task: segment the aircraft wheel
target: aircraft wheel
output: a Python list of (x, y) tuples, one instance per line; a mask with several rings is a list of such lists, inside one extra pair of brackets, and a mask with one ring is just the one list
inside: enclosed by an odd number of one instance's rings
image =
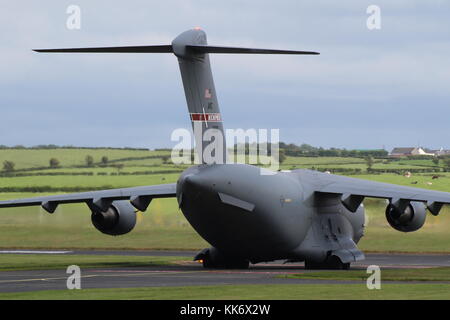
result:
[(249, 267), (249, 262), (244, 260), (224, 261), (226, 262), (220, 263), (216, 263), (209, 258), (205, 258), (202, 263), (204, 268), (209, 269), (221, 269), (219, 268), (226, 269), (248, 269)]
[(225, 263), (225, 268), (230, 269), (248, 269), (249, 267), (249, 262), (245, 260), (236, 260), (234, 261), (229, 261)]
[(215, 267), (210, 258), (209, 257), (206, 257), (202, 260), (202, 264), (205, 269), (210, 269), (215, 268)]
[(343, 268), (343, 264), (340, 259), (336, 256), (332, 256), (328, 258), (327, 264), (328, 268), (334, 270), (342, 270)]
[(310, 261), (306, 260), (305, 263), (305, 269), (310, 270), (321, 270), (325, 269), (334, 270), (349, 270), (350, 268), (350, 263), (344, 263), (336, 256), (331, 256), (326, 262), (320, 263)]
[(249, 261), (244, 259), (234, 259), (231, 257), (225, 256), (221, 254), (214, 248), (210, 248), (208, 249), (204, 249), (193, 259), (201, 262), (204, 268), (209, 269), (214, 269), (218, 268), (227, 269), (248, 269), (249, 265)]
[(228, 261), (223, 264), (216, 264), (208, 258), (206, 258), (202, 260), (203, 268), (208, 269), (248, 269), (248, 268), (250, 264), (248, 261)]
[(305, 265), (305, 269), (310, 270), (324, 269), (323, 268), (323, 264), (318, 263), (307, 260), (306, 260), (304, 264)]
[(328, 263), (327, 263), (329, 268), (333, 270), (349, 270), (350, 268), (350, 263), (343, 263), (339, 257), (335, 256), (331, 256), (329, 259)]

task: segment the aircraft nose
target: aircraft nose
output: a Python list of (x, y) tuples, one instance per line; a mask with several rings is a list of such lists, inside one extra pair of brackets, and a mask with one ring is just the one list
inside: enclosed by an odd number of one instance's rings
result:
[(180, 182), (182, 189), (183, 192), (188, 191), (193, 189), (197, 189), (202, 187), (202, 183), (198, 176), (194, 174), (190, 174), (183, 177)]
[(179, 193), (178, 198), (178, 202), (180, 207), (189, 199), (190, 202), (198, 200), (201, 195), (205, 195), (209, 190), (207, 181), (198, 175), (196, 174), (189, 174), (180, 178), (178, 182)]

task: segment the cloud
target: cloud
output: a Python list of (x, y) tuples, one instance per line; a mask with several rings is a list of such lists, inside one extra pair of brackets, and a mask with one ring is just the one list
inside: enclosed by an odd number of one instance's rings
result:
[[(108, 1), (76, 1), (82, 10), (82, 29), (70, 32), (65, 26), (67, 6), (73, 3), (46, 1), (26, 3), (6, 2), (0, 14), (0, 26), (3, 38), (0, 47), (0, 102), (3, 114), (0, 144), (42, 144), (57, 140), (59, 144), (92, 145), (129, 145), (141, 143), (151, 146), (169, 145), (171, 128), (190, 127), (176, 58), (171, 55), (90, 55), (47, 55), (34, 53), (29, 49), (39, 47), (57, 47), (167, 44), (180, 32), (198, 25), (206, 30), (210, 44), (264, 47), (321, 51), (321, 56), (274, 56), (214, 55), (211, 60), (226, 126), (281, 128), (281, 137), (293, 142), (307, 142), (325, 146), (377, 147), (384, 140), (383, 144), (413, 145), (420, 139), (424, 145), (447, 145), (450, 135), (440, 127), (449, 127), (443, 120), (450, 117), (448, 84), (450, 80), (450, 23), (446, 14), (450, 6), (447, 1), (377, 1), (382, 11), (382, 30), (370, 32), (366, 27), (366, 9), (370, 1), (313, 2), (285, 1), (163, 1), (157, 2), (139, 1), (115, 3)], [(425, 113), (429, 117), (418, 126), (410, 124)]]

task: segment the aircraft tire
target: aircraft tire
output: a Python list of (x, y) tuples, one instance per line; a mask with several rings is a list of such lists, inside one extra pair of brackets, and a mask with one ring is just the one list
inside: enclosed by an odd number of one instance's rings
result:
[(327, 261), (320, 263), (306, 260), (305, 263), (305, 269), (312, 270), (322, 270), (326, 269), (331, 270), (349, 270), (350, 268), (350, 263), (344, 263), (336, 256), (331, 256)]
[(202, 264), (204, 268), (209, 269), (248, 269), (249, 267), (249, 262), (246, 260), (232, 260), (224, 261), (220, 263), (215, 263), (211, 258), (207, 257), (206, 256), (203, 260)]

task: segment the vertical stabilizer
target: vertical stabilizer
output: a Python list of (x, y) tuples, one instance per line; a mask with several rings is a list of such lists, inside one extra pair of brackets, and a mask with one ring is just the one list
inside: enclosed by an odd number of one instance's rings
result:
[(59, 53), (174, 53), (178, 59), (190, 117), (194, 131), (197, 152), (200, 163), (214, 164), (226, 163), (227, 156), (224, 131), (212, 74), (209, 58), (209, 54), (275, 54), (316, 55), (318, 52), (271, 49), (220, 46), (208, 46), (205, 32), (198, 27), (184, 32), (174, 39), (171, 45), (118, 46), (112, 47), (73, 48), (51, 49), (34, 49), (38, 52)]
[(190, 47), (193, 46), (207, 46), (206, 33), (199, 29), (193, 29), (180, 34), (172, 43), (173, 52), (178, 58), (180, 70), (190, 117), (195, 135), (196, 149), (199, 159), (201, 163), (225, 163), (227, 154), (226, 149), (225, 136), (215, 88), (208, 53), (200, 52)]

